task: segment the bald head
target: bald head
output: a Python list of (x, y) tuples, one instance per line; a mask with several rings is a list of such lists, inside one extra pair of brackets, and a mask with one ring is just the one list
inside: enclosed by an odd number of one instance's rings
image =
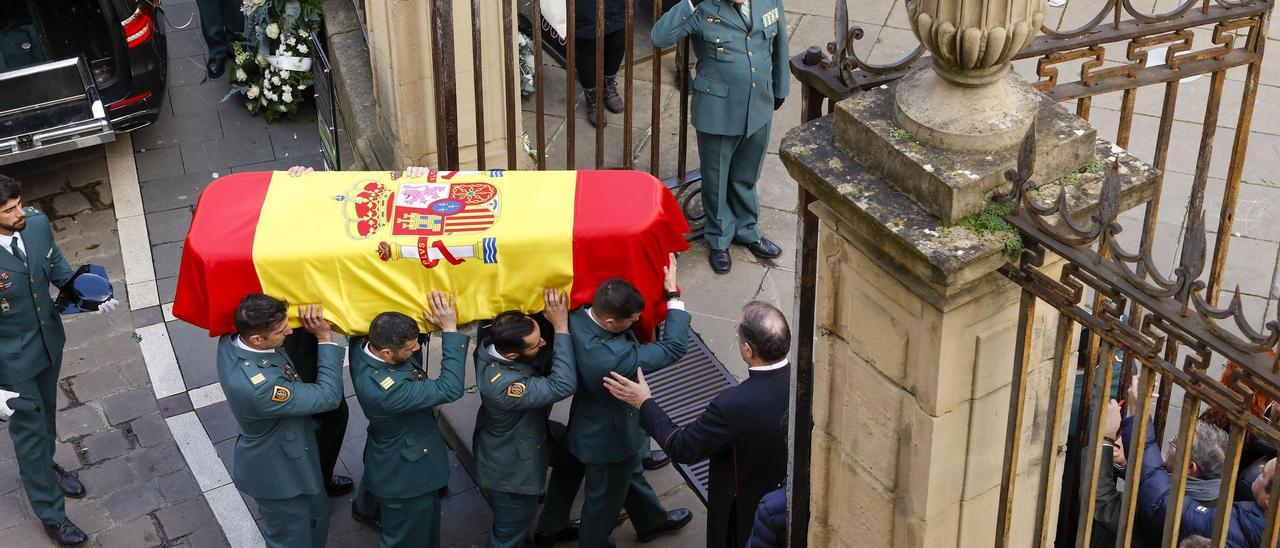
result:
[(1254, 498), (1257, 504), (1264, 512), (1267, 511), (1270, 505), (1270, 497), (1276, 466), (1276, 459), (1272, 458), (1264, 464), (1261, 474), (1256, 478), (1251, 486)]
[(741, 318), (736, 328), (740, 344), (746, 347), (740, 349), (749, 366), (774, 363), (786, 358), (790, 348), (791, 335), (788, 323), (782, 312), (772, 305), (759, 301), (751, 301), (743, 307)]

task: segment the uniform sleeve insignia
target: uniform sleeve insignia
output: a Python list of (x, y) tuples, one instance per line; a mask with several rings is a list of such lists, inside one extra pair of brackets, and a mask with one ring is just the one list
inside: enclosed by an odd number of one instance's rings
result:
[(424, 378), (425, 376), (424, 372), (421, 369), (413, 368), (410, 374), (411, 379), (416, 381)]
[(489, 380), (490, 383), (496, 382), (501, 376), (501, 372), (496, 372)]
[(276, 385), (273, 389), (271, 397), (271, 401), (278, 403), (285, 403), (291, 399), (291, 390), (284, 386)]
[(257, 373), (249, 379), (251, 383), (255, 386), (265, 381), (265, 375), (261, 373)]
[(385, 390), (389, 389), (395, 382), (390, 376), (386, 376), (383, 380), (379, 382), (379, 385)]
[(516, 382), (507, 386), (506, 395), (513, 398), (521, 398), (525, 391), (526, 387), (523, 382)]

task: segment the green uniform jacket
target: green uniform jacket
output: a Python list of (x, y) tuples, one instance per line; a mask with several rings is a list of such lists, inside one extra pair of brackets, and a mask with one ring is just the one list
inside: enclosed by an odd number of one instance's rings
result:
[(657, 371), (673, 363), (685, 355), (691, 317), (686, 311), (669, 309), (662, 338), (652, 343), (640, 344), (630, 330), (620, 334), (610, 333), (592, 319), (586, 306), (570, 313), (570, 328), (578, 370), (578, 390), (572, 403), (568, 435), (570, 452), (584, 463), (619, 463), (635, 457), (645, 444), (646, 434), (639, 424), (636, 409), (612, 396), (603, 385), (603, 379), (613, 370), (634, 380), (637, 368), (641, 367), (647, 372)]
[(703, 133), (719, 135), (753, 135), (772, 120), (775, 100), (787, 97), (789, 90), (789, 60), (786, 24), (783, 8), (779, 0), (750, 0), (750, 27), (731, 0), (704, 0), (694, 9), (687, 0), (681, 0), (656, 22), (651, 33), (652, 43), (659, 48), (671, 47), (684, 37), (691, 38), (692, 49), (697, 58), (696, 76), (692, 83), (693, 96), (690, 111), (694, 128)]
[(319, 344), (317, 382), (308, 384), (286, 374), (285, 365), (293, 363), (281, 348), (269, 354), (245, 350), (233, 343), (238, 334), (220, 336), (218, 344), (218, 368), (219, 380), (241, 432), (236, 443), (233, 476), (237, 488), (254, 498), (281, 499), (324, 493), (313, 414), (334, 410), (342, 399), (341, 367), (342, 363), (342, 347), (332, 344)]
[(63, 324), (49, 293), (49, 283), (60, 286), (69, 280), (73, 272), (55, 242), (48, 218), (36, 209), (26, 208), (26, 227), (17, 233), (23, 244), (30, 269), (7, 250), (0, 250), (0, 386), (10, 386), (30, 379), (54, 363), (60, 363), (65, 339)]
[(351, 374), (357, 398), (369, 422), (364, 452), (364, 473), (371, 492), (381, 498), (402, 499), (418, 497), (439, 489), (447, 484), (450, 476), (446, 445), (438, 427), (433, 407), (458, 400), (463, 395), (464, 367), (469, 337), (463, 334), (447, 332), (443, 334), (441, 373), (437, 379), (428, 379), (417, 354), (405, 362), (392, 366), (371, 357), (365, 351), (367, 337), (353, 338), (349, 353)]
[(479, 342), (474, 354), (476, 377), (482, 404), (479, 410), (473, 439), (478, 483), (482, 488), (515, 494), (536, 495), (542, 493), (545, 484), (549, 453), (546, 431), (546, 422), (553, 404), (573, 394), (577, 386), (577, 377), (572, 340), (568, 334), (554, 334), (553, 339), (552, 371), (545, 376), (540, 375), (534, 364), (497, 358), (488, 353), (489, 340), (484, 339)]

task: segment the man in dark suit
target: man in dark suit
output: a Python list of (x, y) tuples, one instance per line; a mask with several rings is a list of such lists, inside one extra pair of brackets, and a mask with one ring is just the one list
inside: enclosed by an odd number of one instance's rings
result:
[(737, 328), (740, 354), (747, 364), (750, 377), (741, 384), (719, 394), (697, 420), (685, 427), (676, 425), (651, 396), (642, 371), (637, 371), (637, 382), (615, 373), (604, 379), (604, 384), (613, 396), (639, 409), (641, 425), (675, 461), (689, 464), (711, 458), (708, 514), (707, 547), (743, 547), (750, 536), (755, 510), (762, 497), (785, 481), (787, 453), (785, 416), (788, 407), (790, 369), (786, 357), (790, 347), (790, 332), (785, 317), (778, 309), (766, 303), (753, 300), (744, 307)]
[(584, 464), (585, 490), (579, 546), (589, 548), (614, 546), (611, 529), (624, 503), (640, 541), (646, 542), (663, 533), (681, 528), (692, 520), (688, 509), (666, 510), (644, 478), (641, 462), (642, 454), (648, 455), (648, 440), (638, 423), (635, 410), (611, 397), (599, 380), (612, 373), (631, 378), (640, 367), (656, 370), (666, 367), (685, 355), (690, 317), (679, 298), (675, 261), (673, 256), (664, 271), (667, 306), (666, 327), (660, 339), (652, 343), (640, 344), (630, 329), (645, 306), (643, 296), (629, 283), (619, 278), (612, 278), (601, 283), (594, 294), (592, 304), (570, 313), (570, 331), (578, 373), (578, 390), (572, 403), (568, 433), (569, 451)]

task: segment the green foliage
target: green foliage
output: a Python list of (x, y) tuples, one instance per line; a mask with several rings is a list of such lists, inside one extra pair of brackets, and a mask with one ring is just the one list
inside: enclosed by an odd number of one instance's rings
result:
[(1080, 173), (1071, 173), (1066, 175), (1059, 179), (1056, 183), (1064, 187), (1071, 187), (1075, 185), (1079, 182)]
[(891, 132), (891, 135), (896, 141), (903, 142), (910, 140), (911, 138), (910, 134), (905, 130), (898, 127), (894, 127)]
[(994, 201), (989, 203), (983, 211), (960, 220), (957, 225), (966, 228), (980, 236), (999, 235), (1002, 239), (1006, 254), (1015, 259), (1020, 256), (1023, 247), (1022, 238), (1016, 229), (1003, 218), (1012, 211), (1012, 204)]
[(1103, 169), (1103, 165), (1100, 157), (1094, 154), (1088, 164), (1083, 168), (1081, 172), (1084, 172), (1096, 174), (1101, 173)]

